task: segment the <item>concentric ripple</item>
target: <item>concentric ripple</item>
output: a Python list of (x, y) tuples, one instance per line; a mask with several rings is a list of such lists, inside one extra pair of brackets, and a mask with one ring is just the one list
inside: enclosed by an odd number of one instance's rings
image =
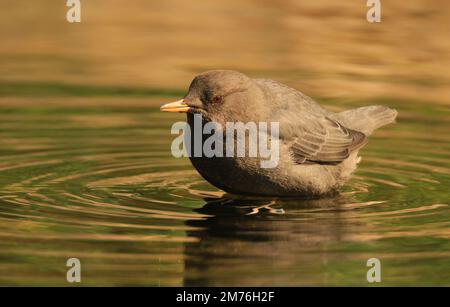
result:
[(197, 174), (186, 159), (174, 159), (170, 153), (170, 125), (177, 120), (183, 120), (181, 116), (160, 114), (156, 108), (129, 105), (125, 107), (95, 108), (47, 107), (19, 108), (7, 106), (0, 115), (0, 284), (37, 285), (65, 285), (65, 261), (71, 257), (78, 257), (83, 263), (83, 282), (87, 285), (296, 285), (348, 284), (357, 285), (365, 282), (365, 260), (374, 257), (380, 258), (385, 266), (383, 278), (387, 284), (450, 284), (448, 272), (450, 251), (449, 185), (450, 181), (450, 117), (448, 113), (437, 112), (420, 115), (399, 106), (401, 116), (398, 124), (378, 131), (361, 153), (363, 158), (359, 169), (340, 195), (332, 198), (304, 200), (292, 199), (242, 198), (225, 194), (207, 183)]

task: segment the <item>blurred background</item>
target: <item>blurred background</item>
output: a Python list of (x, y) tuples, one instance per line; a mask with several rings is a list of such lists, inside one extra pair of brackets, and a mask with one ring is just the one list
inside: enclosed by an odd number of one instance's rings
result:
[(450, 99), (450, 19), (450, 5), (444, 0), (382, 1), (382, 23), (368, 23), (366, 1), (285, 1), (251, 0), (229, 1), (134, 0), (125, 3), (117, 0), (82, 1), (82, 23), (69, 24), (65, 18), (67, 8), (64, 1), (44, 0), (38, 1), (4, 0), (0, 14), (1, 32), (0, 56), (1, 92), (17, 90), (17, 95), (23, 87), (59, 83), (81, 86), (113, 86), (173, 90), (185, 90), (193, 77), (198, 73), (206, 70), (222, 68), (239, 70), (253, 76), (273, 78), (298, 88), (313, 96), (362, 98), (383, 97), (420, 100), (429, 103), (448, 103)]
[[(382, 285), (450, 285), (450, 193), (450, 2), (442, 0), (381, 0), (381, 23), (367, 23), (366, 0), (315, 1), (221, 0), (214, 1), (150, 0), (81, 0), (81, 23), (66, 22), (66, 0), (1, 0), (0, 14), (0, 285), (66, 285), (67, 258), (80, 258), (82, 269), (82, 285), (231, 286), (366, 285), (367, 259), (377, 257), (382, 263)], [(361, 153), (363, 157), (357, 172), (337, 197), (315, 200), (243, 199), (232, 197), (205, 182), (186, 159), (172, 158), (170, 126), (185, 116), (158, 112), (161, 104), (182, 98), (195, 74), (212, 69), (234, 69), (254, 77), (274, 79), (296, 88), (335, 111), (373, 104), (384, 104), (399, 110), (398, 123), (378, 130)]]

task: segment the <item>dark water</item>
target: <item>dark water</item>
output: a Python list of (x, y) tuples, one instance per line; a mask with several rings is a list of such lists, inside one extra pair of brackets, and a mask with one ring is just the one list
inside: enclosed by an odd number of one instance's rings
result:
[(448, 108), (411, 102), (391, 101), (325, 102), (333, 108), (341, 109), (373, 103), (382, 103), (398, 108), (400, 115), (398, 123), (377, 131), (362, 152), (363, 159), (357, 172), (338, 197), (314, 200), (243, 199), (231, 198), (207, 183), (194, 171), (187, 159), (174, 159), (170, 152), (170, 125), (184, 116), (160, 113), (155, 105), (172, 99), (155, 97), (153, 104), (134, 104), (123, 97), (119, 103), (92, 107), (90, 103), (45, 104), (45, 100), (23, 106), (2, 104), (0, 115), (0, 285), (67, 285), (65, 260), (74, 256), (82, 261), (82, 285), (265, 285), (366, 285), (367, 259), (375, 257), (382, 261), (382, 285), (450, 285), (450, 192), (450, 113)]

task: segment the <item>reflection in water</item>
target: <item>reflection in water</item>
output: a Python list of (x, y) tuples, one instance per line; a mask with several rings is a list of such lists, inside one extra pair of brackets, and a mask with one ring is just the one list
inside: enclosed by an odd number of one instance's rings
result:
[[(302, 200), (259, 200), (227, 198), (206, 199), (206, 204), (196, 211), (210, 216), (206, 219), (186, 221), (186, 224), (196, 229), (187, 232), (187, 236), (195, 238), (196, 244), (185, 244), (185, 263), (184, 286), (231, 286), (235, 285), (252, 286), (256, 285), (263, 286), (275, 285), (282, 286), (340, 284), (365, 284), (365, 262), (372, 257), (378, 257), (390, 266), (397, 261), (413, 270), (422, 271), (423, 267), (415, 262), (417, 256), (424, 257), (430, 261), (430, 265), (425, 265), (426, 269), (430, 269), (432, 263), (440, 266), (441, 258), (449, 255), (449, 251), (421, 250), (420, 255), (405, 254), (400, 245), (404, 242), (418, 238), (426, 239), (419, 232), (407, 233), (397, 233), (386, 228), (374, 225), (373, 221), (364, 218), (364, 214), (353, 214), (354, 211), (386, 203), (383, 201), (372, 201), (364, 203), (355, 203), (352, 196), (339, 195), (333, 198)], [(448, 205), (425, 207), (410, 209), (409, 213), (419, 213), (423, 210), (445, 209), (441, 213), (448, 212)], [(394, 214), (400, 220), (402, 212), (387, 211), (387, 215)], [(449, 238), (449, 232), (441, 229), (440, 235)], [(382, 208), (374, 215), (383, 218)], [(401, 239), (392, 241), (386, 240), (391, 237)], [(446, 280), (445, 274), (438, 274)]]
[[(349, 222), (341, 218), (341, 205), (349, 202), (346, 196), (336, 196), (335, 198), (302, 200), (240, 199), (226, 198), (206, 199), (206, 204), (196, 211), (211, 216), (206, 219), (189, 221), (185, 224), (201, 229), (187, 232), (189, 237), (195, 237), (198, 243), (194, 245), (187, 244), (185, 250), (185, 285), (190, 286), (206, 285), (210, 286), (253, 285), (298, 285), (298, 274), (305, 274), (300, 268), (328, 261), (331, 255), (316, 250), (317, 246), (327, 246), (328, 242), (339, 243), (349, 231)], [(326, 210), (332, 217), (321, 223), (310, 213)], [(318, 271), (315, 278), (321, 278), (322, 272)]]

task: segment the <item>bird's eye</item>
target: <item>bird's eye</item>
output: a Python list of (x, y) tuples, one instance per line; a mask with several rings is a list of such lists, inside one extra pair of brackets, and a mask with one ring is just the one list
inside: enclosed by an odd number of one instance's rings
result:
[(223, 96), (214, 96), (212, 102), (214, 103), (218, 103), (222, 102), (223, 98)]

